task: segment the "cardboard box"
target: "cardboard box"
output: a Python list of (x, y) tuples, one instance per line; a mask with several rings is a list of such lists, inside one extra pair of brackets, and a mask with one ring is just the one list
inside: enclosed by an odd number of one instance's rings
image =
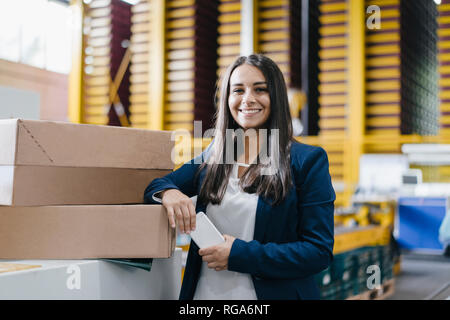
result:
[(65, 205), (142, 203), (144, 189), (152, 179), (163, 176), (172, 171), (174, 165), (171, 159), (172, 150), (174, 143), (171, 139), (171, 132), (96, 125), (76, 124), (60, 122), (12, 119), (0, 121), (0, 205), (17, 206), (50, 205)]
[(104, 205), (99, 206), (52, 206), (30, 207), (0, 207), (0, 259), (79, 259), (102, 258), (167, 258), (172, 255), (176, 244), (175, 229), (170, 227), (165, 209), (160, 205)]
[(33, 166), (0, 166), (0, 204), (14, 206), (56, 205), (105, 204), (143, 204), (144, 190), (153, 179), (167, 175), (171, 170), (152, 170), (108, 168), (84, 168)]

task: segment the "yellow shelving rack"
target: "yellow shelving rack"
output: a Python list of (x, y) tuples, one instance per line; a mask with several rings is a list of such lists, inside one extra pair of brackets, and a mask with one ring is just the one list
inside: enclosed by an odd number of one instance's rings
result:
[[(319, 5), (321, 26), (320, 31), (319, 95), (320, 135), (296, 137), (298, 141), (323, 147), (327, 151), (330, 164), (330, 171), (337, 195), (336, 206), (348, 206), (358, 182), (359, 160), (362, 153), (399, 153), (403, 143), (450, 143), (450, 132), (446, 126), (449, 118), (449, 104), (446, 100), (450, 86), (447, 77), (450, 73), (445, 63), (450, 61), (449, 53), (442, 51), (448, 47), (446, 37), (450, 35), (447, 25), (449, 4), (444, 3), (438, 7), (440, 27), (438, 33), (440, 40), (440, 95), (441, 129), (436, 136), (402, 135), (398, 127), (400, 116), (400, 103), (398, 95), (400, 73), (398, 60), (400, 35), (399, 26), (400, 0), (350, 0), (332, 1), (322, 0)], [(194, 0), (143, 0), (132, 8), (133, 18), (131, 45), (131, 125), (138, 128), (174, 130), (180, 128), (192, 131), (192, 123), (195, 118), (195, 106), (192, 99), (193, 79), (193, 7)], [(290, 7), (293, 2), (288, 0), (253, 1), (254, 33), (253, 37), (255, 50), (265, 52), (279, 63), (288, 79), (292, 69), (290, 33)], [(75, 47), (73, 69), (70, 78), (70, 120), (76, 122), (102, 123), (105, 116), (103, 103), (108, 93), (107, 82), (92, 78), (88, 81), (97, 81), (99, 85), (96, 89), (88, 87), (83, 70), (87, 41), (83, 34), (83, 20), (87, 15), (87, 10), (81, 0), (73, 0), (72, 4), (80, 27), (77, 31), (79, 45)], [(241, 40), (243, 6), (241, 0), (218, 0), (217, 76), (221, 75), (226, 67), (241, 51)], [(378, 5), (383, 15), (381, 32), (368, 29), (366, 8), (370, 5)], [(86, 92), (104, 93), (103, 98), (97, 94), (95, 101), (102, 100), (96, 107), (83, 107)], [(450, 176), (450, 169), (442, 167), (438, 173), (443, 176)], [(97, 66), (103, 64), (99, 54)]]

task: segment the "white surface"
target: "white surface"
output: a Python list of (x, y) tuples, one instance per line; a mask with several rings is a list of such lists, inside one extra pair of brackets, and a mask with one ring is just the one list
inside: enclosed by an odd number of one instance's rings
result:
[(13, 200), (13, 192), (14, 166), (8, 166), (0, 165), (0, 205), (11, 205)]
[(417, 185), (414, 190), (414, 196), (421, 197), (450, 197), (450, 183), (423, 183), (418, 185)]
[(40, 95), (36, 92), (9, 87), (0, 86), (0, 97), (2, 104), (0, 108), (0, 119), (5, 119), (18, 118), (25, 119), (36, 120), (40, 119)]
[(403, 153), (406, 154), (421, 154), (438, 153), (449, 154), (450, 152), (450, 145), (446, 144), (422, 143), (424, 144), (403, 144), (401, 148)]
[[(235, 165), (229, 180), (226, 191), (221, 203), (218, 205), (209, 204), (206, 209), (206, 213), (211, 221), (221, 233), (231, 235), (244, 241), (251, 241), (254, 237), (254, 231), (256, 212), (258, 197), (256, 194), (251, 194), (243, 192), (239, 185), (238, 170), (238, 166)], [(197, 286), (194, 299), (199, 300), (215, 299), (224, 300), (232, 300), (236, 299), (245, 300), (256, 300), (257, 298), (252, 279), (249, 274), (235, 272), (227, 270), (219, 271), (208, 268), (207, 262), (202, 262), (201, 273)]]
[(450, 158), (449, 154), (429, 153), (427, 154), (409, 154), (408, 156), (408, 160), (410, 164), (423, 165), (430, 165), (428, 166), (437, 165), (449, 165), (450, 163)]
[(191, 232), (191, 236), (194, 241), (200, 249), (205, 248), (223, 243), (225, 241), (221, 233), (217, 229), (214, 225), (203, 212), (199, 212), (196, 216), (196, 229)]
[(406, 144), (402, 145), (402, 152), (408, 156), (408, 160), (410, 164), (427, 165), (446, 165), (450, 164), (450, 144), (444, 144), (425, 143), (421, 144)]
[(79, 299), (93, 300), (106, 299), (114, 300), (137, 299), (174, 300), (178, 299), (181, 284), (182, 252), (181, 248), (176, 248), (172, 257), (167, 259), (153, 259), (152, 268), (150, 272), (140, 269), (115, 263), (98, 260), (8, 260), (0, 260), (0, 262), (13, 262), (22, 264), (39, 265), (43, 267), (13, 272), (0, 273), (0, 299), (7, 300), (11, 299), (28, 300), (40, 299), (45, 300), (56, 300)]
[(360, 189), (370, 193), (384, 193), (388, 194), (399, 190), (402, 185), (402, 175), (409, 167), (407, 156), (403, 155), (385, 154), (363, 154), (360, 158), (359, 181), (359, 185)]

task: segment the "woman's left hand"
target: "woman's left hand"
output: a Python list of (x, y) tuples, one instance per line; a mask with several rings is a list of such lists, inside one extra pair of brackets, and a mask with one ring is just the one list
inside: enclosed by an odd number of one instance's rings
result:
[(233, 243), (235, 239), (235, 237), (228, 235), (224, 235), (225, 241), (224, 243), (206, 248), (200, 249), (199, 252), (200, 256), (202, 256), (202, 260), (208, 263), (208, 268), (214, 269), (218, 271), (226, 270), (228, 266), (228, 259), (231, 249)]

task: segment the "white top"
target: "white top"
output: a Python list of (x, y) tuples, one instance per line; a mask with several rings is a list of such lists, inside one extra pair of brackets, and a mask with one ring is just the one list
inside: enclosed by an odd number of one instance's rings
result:
[[(238, 169), (238, 165), (234, 165), (227, 188), (221, 204), (217, 205), (209, 204), (206, 209), (206, 214), (212, 222), (222, 234), (228, 234), (245, 241), (253, 241), (256, 212), (258, 197), (256, 194), (250, 194), (243, 191), (239, 186)], [(250, 275), (226, 270), (220, 271), (216, 271), (207, 267), (207, 262), (202, 262), (201, 272), (194, 296), (194, 300), (206, 300), (210, 299), (221, 300), (256, 300), (257, 298), (253, 283)]]
[[(250, 165), (238, 163), (233, 168), (224, 197), (220, 205), (213, 205), (209, 204), (206, 209), (207, 216), (221, 233), (231, 235), (242, 240), (247, 241), (253, 241), (256, 212), (258, 197), (256, 194), (249, 194), (245, 192), (239, 187), (238, 166), (244, 166), (248, 167)], [(202, 262), (201, 272), (194, 296), (194, 300), (257, 300), (255, 289), (250, 275), (226, 270), (218, 271), (208, 268), (206, 262)], [(158, 202), (162, 202), (157, 193), (153, 195), (153, 199)]]

